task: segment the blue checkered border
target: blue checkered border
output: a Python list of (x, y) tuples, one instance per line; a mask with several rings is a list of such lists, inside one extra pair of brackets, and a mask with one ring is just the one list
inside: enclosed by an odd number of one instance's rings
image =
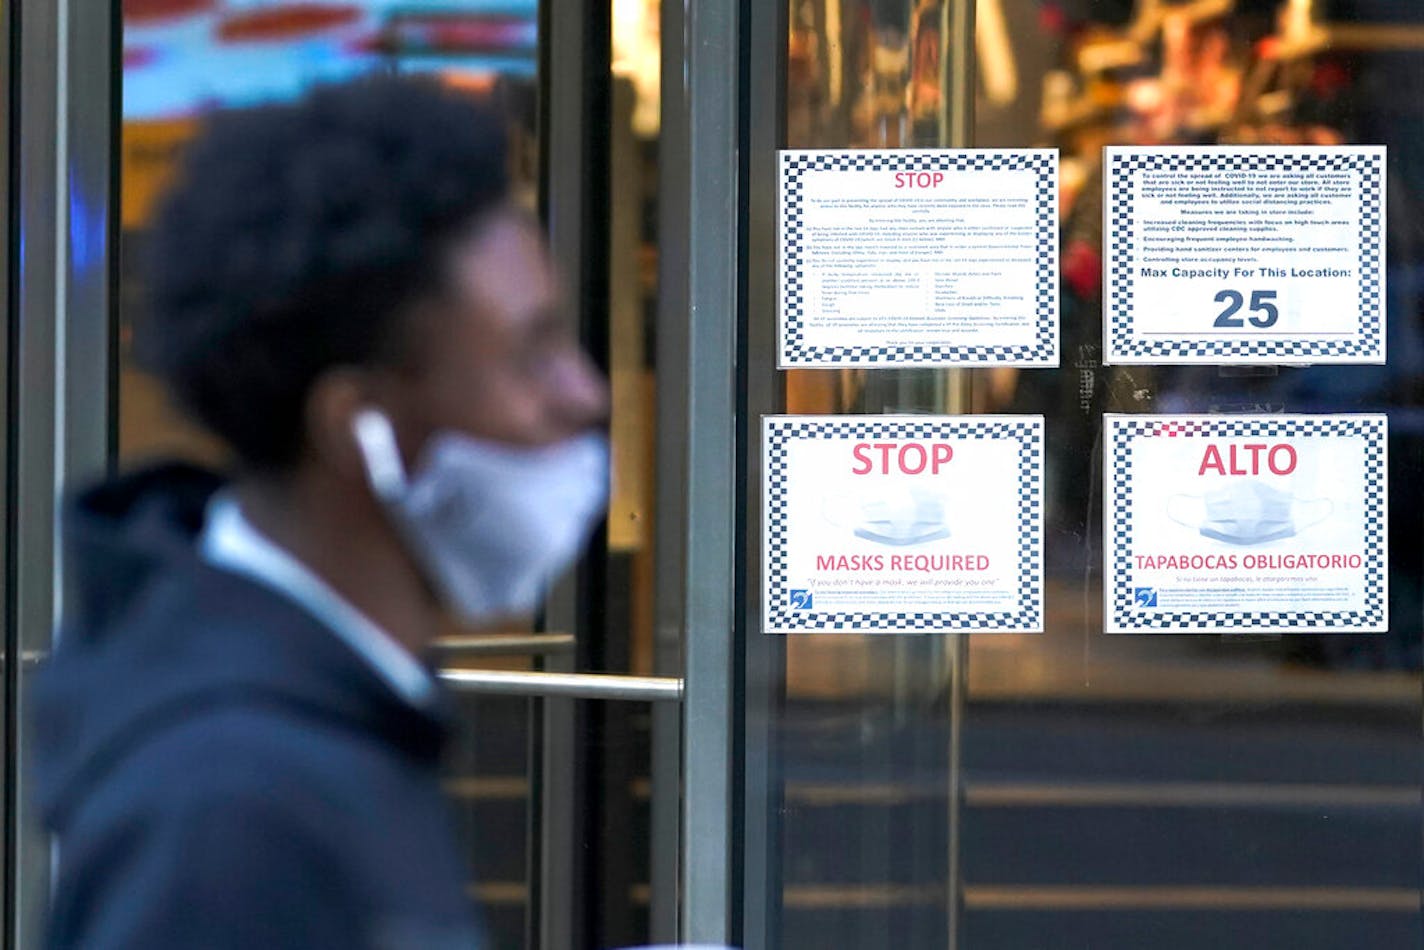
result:
[[(1042, 630), (1043, 618), (1043, 542), (1044, 420), (1041, 416), (864, 418), (801, 416), (763, 416), (763, 432), (765, 459), (763, 493), (765, 535), (763, 602), (765, 630), (780, 632), (974, 632)], [(787, 542), (788, 447), (793, 441), (815, 439), (858, 440), (869, 439), (903, 439), (1013, 440), (1018, 442), (1018, 602), (1015, 611), (987, 612), (923, 611), (882, 612), (824, 611), (793, 611), (789, 609)]]
[[(1106, 360), (1149, 358), (1159, 362), (1208, 362), (1215, 357), (1226, 363), (1258, 359), (1264, 362), (1378, 362), (1384, 359), (1383, 306), (1385, 280), (1380, 263), (1385, 230), (1385, 211), (1382, 201), (1385, 156), (1382, 151), (1346, 152), (1332, 149), (1306, 153), (1242, 152), (1219, 146), (1207, 152), (1108, 152), (1106, 181), (1109, 196), (1104, 237), (1109, 249), (1104, 261), (1108, 285), (1109, 343)], [(1136, 337), (1133, 309), (1134, 192), (1131, 173), (1139, 169), (1175, 171), (1189, 169), (1250, 170), (1283, 168), (1305, 171), (1358, 170), (1363, 182), (1359, 211), (1361, 245), (1358, 271), (1360, 306), (1356, 334), (1348, 339), (1263, 339), (1253, 336), (1213, 338)]]
[[(908, 150), (903, 154), (863, 151), (783, 152), (781, 156), (780, 253), (781, 366), (902, 366), (1006, 364), (1056, 366), (1058, 359), (1058, 224), (1057, 153), (1051, 149), (1012, 152), (961, 150)], [(803, 175), (807, 171), (948, 171), (991, 172), (1028, 169), (1036, 172), (1036, 232), (1035, 339), (1031, 345), (989, 345), (815, 346), (805, 342), (801, 216)]]
[[(1219, 419), (1178, 419), (1168, 416), (1108, 416), (1108, 493), (1117, 503), (1103, 512), (1110, 553), (1109, 606), (1111, 619), (1124, 631), (1269, 632), (1277, 628), (1326, 632), (1374, 628), (1387, 624), (1387, 420), (1384, 416), (1346, 415), (1328, 416), (1224, 416)], [(1132, 557), (1134, 538), (1130, 521), (1135, 441), (1142, 438), (1199, 438), (1282, 437), (1362, 437), (1365, 441), (1365, 484), (1364, 488), (1366, 605), (1364, 611), (1317, 611), (1307, 610), (1210, 612), (1146, 611), (1133, 609)]]

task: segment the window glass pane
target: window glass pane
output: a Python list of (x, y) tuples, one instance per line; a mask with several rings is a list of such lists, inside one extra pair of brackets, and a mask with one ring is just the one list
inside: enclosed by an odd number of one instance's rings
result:
[(537, 198), (537, 0), (515, 0), (494, 5), (466, 0), (408, 3), (397, 0), (366, 0), (362, 3), (246, 3), (233, 0), (151, 0), (124, 4), (122, 97), (123, 105), (121, 191), (122, 216), (120, 454), (129, 460), (171, 451), (212, 460), (222, 455), (216, 443), (180, 419), (134, 361), (128, 345), (144, 304), (141, 276), (144, 229), (177, 165), (181, 150), (208, 111), (290, 99), (314, 84), (381, 70), (432, 72), (451, 85), (496, 97), (508, 107), (517, 192), (531, 209)]
[[(472, 0), (367, 0), (357, 3), (256, 3), (239, 0), (148, 0), (123, 3), (121, 308), (118, 401), (121, 463), (135, 466), (154, 456), (175, 455), (219, 465), (226, 461), (223, 447), (169, 406), (157, 382), (136, 363), (131, 347), (133, 325), (144, 317), (145, 299), (142, 272), (146, 230), (186, 144), (211, 111), (293, 99), (315, 84), (375, 71), (429, 72), (453, 87), (495, 98), (508, 115), (516, 198), (533, 211), (538, 201), (538, 0), (503, 0), (496, 4)], [(528, 896), (527, 811), (530, 802), (528, 704), (520, 700), (464, 698), (459, 703), (464, 726), (450, 757), (447, 782), (462, 839), (471, 857), (471, 893), (482, 906), (498, 946), (522, 945)], [(448, 662), (490, 668), (529, 668), (528, 657), (466, 657), (454, 649), (444, 654)]]
[[(956, 0), (789, 0), (786, 139), (790, 148), (934, 147), (953, 98), (972, 94), (975, 147), (1053, 146), (1061, 150), (1061, 367), (1054, 369), (788, 371), (783, 378), (788, 412), (1039, 412), (1047, 418), (1046, 631), (1043, 635), (788, 636), (785, 706), (779, 723), (785, 806), (781, 856), (783, 945), (857, 947), (1025, 947), (1407, 947), (1418, 943), (1421, 874), (1420, 769), (1421, 477), (1421, 202), (1424, 11), (1401, 0), (976, 0), (974, 90), (944, 86), (941, 59), (957, 42), (946, 32)], [(1389, 413), (1390, 632), (1335, 636), (1229, 632), (1191, 636), (1102, 634), (1102, 440), (1104, 412), (1244, 413)], [(1388, 145), (1387, 366), (1102, 366), (1102, 146), (1116, 144), (1345, 144)]]

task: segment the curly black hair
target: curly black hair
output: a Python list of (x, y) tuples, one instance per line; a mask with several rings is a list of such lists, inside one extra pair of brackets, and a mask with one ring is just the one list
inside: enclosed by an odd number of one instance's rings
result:
[(281, 470), (297, 462), (303, 445), (303, 408), (312, 383), (330, 367), (380, 365), (405, 348), (406, 313), (422, 297), (439, 291), (450, 243), (507, 200), (508, 180), (504, 123), (485, 104), (427, 79), (380, 76), (315, 88), (298, 101), (214, 114), (185, 154), (176, 186), (165, 199), (151, 235), (147, 265), (150, 312), (136, 327), (136, 348), (140, 361), (164, 381), (178, 404), (227, 443), (249, 467)]

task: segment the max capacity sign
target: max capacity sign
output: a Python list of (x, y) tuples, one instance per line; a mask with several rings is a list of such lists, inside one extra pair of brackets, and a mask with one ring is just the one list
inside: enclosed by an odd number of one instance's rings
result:
[(1385, 149), (1381, 147), (1277, 147), (1111, 148), (1106, 149), (1105, 244), (1105, 363), (1385, 363)]
[(813, 632), (861, 632), (1041, 631), (1043, 627), (1042, 533), (1043, 419), (1038, 416), (771, 416), (763, 419), (765, 549), (763, 596), (765, 630), (770, 633)]
[(1105, 607), (1107, 632), (1238, 633), (1374, 632), (1388, 629), (1387, 553), (1387, 421), (1384, 415), (1203, 416), (1106, 416), (1105, 561)]
[(997, 364), (1050, 367), (1058, 365), (1058, 164), (1055, 150), (781, 151), (779, 182), (779, 365), (783, 367)]

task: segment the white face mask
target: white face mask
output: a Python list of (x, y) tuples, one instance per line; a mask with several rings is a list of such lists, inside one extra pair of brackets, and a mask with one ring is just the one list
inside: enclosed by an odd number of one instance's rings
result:
[(380, 412), (366, 409), (358, 414), (352, 427), (373, 489), (447, 609), (466, 622), (536, 610), (550, 582), (575, 560), (606, 505), (609, 467), (607, 440), (600, 434), (582, 435), (544, 449), (512, 448), (450, 431), (432, 436), (413, 475), (407, 477), (389, 420)]
[(851, 528), (857, 537), (891, 546), (907, 546), (948, 537), (950, 532), (946, 524), (945, 504), (941, 497), (920, 489), (913, 489), (901, 493), (859, 501), (849, 498), (827, 499), (826, 519), (837, 525)]
[[(1327, 519), (1333, 511), (1333, 503), (1328, 499), (1298, 500), (1290, 493), (1258, 481), (1246, 480), (1232, 483), (1212, 490), (1201, 496), (1175, 495), (1168, 501), (1168, 516), (1179, 524), (1197, 529), (1204, 536), (1235, 545), (1253, 545), (1290, 537)], [(1174, 513), (1174, 507), (1180, 509), (1179, 500), (1200, 506), (1196, 518), (1183, 518)]]

